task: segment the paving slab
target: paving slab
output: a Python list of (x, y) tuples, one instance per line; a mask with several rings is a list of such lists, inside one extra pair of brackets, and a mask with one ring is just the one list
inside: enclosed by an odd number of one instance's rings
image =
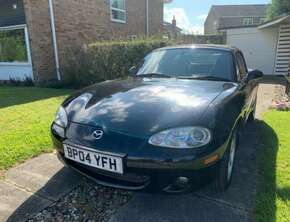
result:
[(4, 221), (6, 220), (15, 222), (20, 221), (24, 221), (53, 203), (69, 192), (82, 182), (83, 178), (68, 168), (64, 167), (57, 158), (55, 154), (44, 154), (29, 160), (22, 164), (8, 170), (5, 174), (4, 179), (0, 181), (0, 221)]
[(224, 193), (217, 193), (211, 190), (209, 186), (199, 191), (194, 192), (190, 194), (180, 195), (155, 195), (137, 193), (133, 199), (125, 206), (118, 211), (116, 215), (111, 218), (110, 222), (166, 222), (180, 222), (195, 221), (208, 222), (213, 221), (217, 222), (236, 221), (246, 222), (251, 221), (250, 213), (252, 208), (256, 185), (256, 169), (255, 171), (257, 137), (256, 135), (255, 124), (249, 124), (243, 131), (240, 140), (240, 146), (237, 152), (236, 166), (233, 172), (233, 181), (228, 191)]
[(274, 98), (275, 98), (275, 92), (277, 84), (265, 83), (260, 83), (259, 86), (257, 94), (257, 98), (256, 113), (256, 118), (258, 119), (262, 119), (262, 113), (268, 110), (270, 107)]
[(256, 178), (257, 174), (256, 167), (256, 149), (258, 141), (257, 134), (250, 131), (254, 124), (249, 124), (243, 131), (240, 140), (240, 145), (237, 151), (235, 167), (234, 169), (232, 182), (230, 188), (224, 193), (219, 193), (215, 192), (208, 188), (199, 191), (195, 193), (201, 197), (202, 197), (232, 206), (235, 208), (238, 208), (244, 211), (250, 211), (253, 206), (253, 202), (256, 189)]
[(198, 221), (207, 222), (211, 221), (218, 222), (231, 222), (248, 221), (249, 219), (247, 214), (237, 209), (224, 205), (197, 197), (192, 194), (172, 196), (173, 195), (162, 195), (138, 194), (129, 202), (130, 203), (109, 221), (112, 222), (150, 222), (181, 222)]
[(53, 203), (50, 200), (44, 199), (37, 196), (32, 193), (26, 191), (18, 188), (4, 181), (0, 181), (0, 221), (24, 221), (28, 216), (34, 212), (38, 212)]
[(68, 168), (63, 166), (63, 165), (57, 158), (55, 154), (44, 154), (37, 157), (29, 160), (22, 164), (7, 171), (5, 175), (5, 180), (14, 185), (22, 188), (34, 193), (37, 192), (37, 195), (41, 196), (47, 199), (54, 201), (58, 200), (63, 194), (68, 192), (78, 185), (79, 185), (82, 180), (80, 176)]

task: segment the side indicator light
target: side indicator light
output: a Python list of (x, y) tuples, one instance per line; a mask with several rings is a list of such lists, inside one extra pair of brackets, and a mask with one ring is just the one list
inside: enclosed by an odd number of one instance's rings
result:
[(217, 154), (215, 155), (210, 157), (204, 160), (204, 164), (207, 165), (216, 161), (217, 159), (218, 161), (218, 155)]

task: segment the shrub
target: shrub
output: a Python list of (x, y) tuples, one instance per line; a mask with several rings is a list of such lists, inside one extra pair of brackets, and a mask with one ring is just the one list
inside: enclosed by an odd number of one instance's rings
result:
[(180, 37), (179, 41), (184, 44), (225, 44), (226, 42), (225, 35), (185, 35)]
[(48, 80), (40, 82), (38, 82), (38, 86), (45, 88), (61, 89), (65, 89), (66, 88), (68, 89), (73, 88), (66, 82), (57, 80), (51, 79), (53, 80)]
[(82, 48), (75, 49), (69, 52), (68, 53), (66, 64), (63, 69), (64, 81), (68, 85), (75, 87), (83, 87), (98, 82), (111, 79), (121, 78), (128, 75), (128, 69), (132, 66), (137, 64), (148, 53), (153, 50), (170, 44), (171, 43), (163, 40), (148, 40), (125, 41), (102, 42), (91, 44)]
[(16, 78), (11, 78), (8, 80), (4, 80), (0, 82), (0, 85), (9, 86), (19, 86), (23, 87), (21, 86), (29, 87), (34, 86), (34, 84), (33, 80), (29, 77), (25, 76), (25, 78), (24, 79)]

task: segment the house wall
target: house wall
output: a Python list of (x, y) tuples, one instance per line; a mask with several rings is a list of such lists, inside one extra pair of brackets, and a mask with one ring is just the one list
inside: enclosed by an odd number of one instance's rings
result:
[(239, 28), (237, 29), (231, 29), (227, 30), (227, 44), (234, 46), (242, 50), (246, 60), (248, 68), (253, 69), (258, 69), (264, 72), (264, 74), (274, 74), (274, 69), (277, 43), (278, 39), (278, 28), (272, 28), (264, 29), (260, 30), (256, 28)]
[(214, 35), (220, 32), (218, 30), (219, 25), (219, 21), (217, 13), (214, 11), (212, 11), (208, 16), (206, 19), (205, 23), (204, 24), (204, 34), (207, 35)]
[[(60, 66), (63, 67), (66, 61), (66, 57), (71, 55), (73, 49), (80, 46), (100, 40), (120, 39), (129, 38), (133, 35), (142, 36), (146, 36), (146, 0), (126, 0), (127, 18), (127, 23), (117, 23), (111, 21), (109, 0), (53, 0), (53, 5), (55, 17), (55, 23), (57, 43), (59, 52)], [(56, 72), (52, 39), (49, 8), (48, 0), (23, 0), (28, 29), (29, 31), (33, 65), (33, 69), (36, 81), (43, 81), (52, 79), (56, 79)], [(150, 14), (149, 24), (150, 24), (149, 32), (153, 35), (162, 32), (163, 12), (163, 4), (161, 0), (149, 0)]]
[(233, 16), (231, 17), (221, 17), (219, 23), (219, 27), (220, 29), (224, 28), (237, 27), (245, 27), (247, 26), (243, 24), (243, 19), (246, 18), (251, 18), (253, 19), (253, 23), (252, 26), (261, 24), (261, 19), (266, 17), (264, 16), (259, 16), (255, 17), (251, 16), (247, 17), (248, 16), (236, 16), (238, 17)]
[(50, 17), (49, 14), (48, 0), (23, 0), (24, 4), (26, 20), (28, 30), (30, 39), (30, 44), (32, 60), (34, 79), (36, 81), (43, 81), (47, 80), (56, 79), (55, 65), (54, 60), (53, 47), (51, 35)]
[[(163, 0), (149, 0), (149, 6), (150, 10), (149, 19), (149, 34), (151, 35), (155, 35), (163, 33), (163, 13), (164, 15), (163, 8)], [(141, 1), (139, 0), (134, 0), (137, 1)], [(144, 1), (146, 0), (142, 0)]]
[(243, 18), (253, 18), (254, 24), (260, 24), (260, 18), (265, 18), (267, 13), (266, 13), (268, 5), (264, 4), (250, 4), (248, 5), (213, 5), (210, 10), (204, 26), (205, 34), (208, 35), (213, 35), (219, 33), (219, 29), (233, 27), (239, 27), (243, 26)]
[[(74, 1), (58, 0), (54, 0), (54, 6), (57, 40), (61, 67), (65, 64), (66, 57), (69, 56), (70, 51), (77, 47), (100, 40), (121, 39), (129, 38), (134, 35), (139, 36), (146, 36), (146, 0), (126, 0), (126, 6), (127, 12), (126, 14), (127, 20), (125, 24), (111, 21), (109, 0), (78, 0)], [(149, 31), (152, 35), (161, 32), (163, 17), (163, 5), (160, 0), (149, 0), (150, 14), (150, 18), (149, 22), (150, 26)]]
[(242, 27), (247, 28), (243, 23), (243, 19), (246, 18), (253, 18), (253, 25), (250, 26), (257, 25), (259, 25), (261, 22), (261, 18), (265, 18), (265, 16), (255, 16), (257, 17), (251, 16), (229, 16), (227, 17), (219, 16), (215, 13), (214, 12), (210, 14), (207, 19), (204, 26), (206, 35), (212, 35), (222, 32), (218, 30), (225, 28), (238, 27)]

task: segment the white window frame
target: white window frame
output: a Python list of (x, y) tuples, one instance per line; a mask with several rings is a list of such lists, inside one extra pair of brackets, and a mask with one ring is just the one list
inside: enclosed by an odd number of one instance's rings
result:
[(246, 17), (244, 18), (243, 19), (243, 25), (247, 26), (254, 25), (254, 18), (252, 17)]
[(28, 31), (27, 26), (25, 25), (14, 25), (16, 26), (12, 26), (0, 27), (0, 31), (8, 31), (20, 29), (24, 29), (25, 37), (25, 41), (27, 57), (27, 62), (0, 62), (0, 65), (8, 65), (17, 66), (17, 65), (21, 66), (26, 65), (30, 65), (32, 64), (30, 46)]
[[(112, 7), (113, 0), (109, 0), (110, 6), (110, 15), (111, 21), (121, 23), (125, 23), (123, 24), (127, 23), (127, 15), (126, 4), (126, 0), (122, 0), (124, 1), (124, 9), (123, 9)], [(113, 12), (112, 14), (113, 9), (115, 11), (123, 12), (125, 14), (124, 19), (125, 20), (117, 19), (113, 18)]]

